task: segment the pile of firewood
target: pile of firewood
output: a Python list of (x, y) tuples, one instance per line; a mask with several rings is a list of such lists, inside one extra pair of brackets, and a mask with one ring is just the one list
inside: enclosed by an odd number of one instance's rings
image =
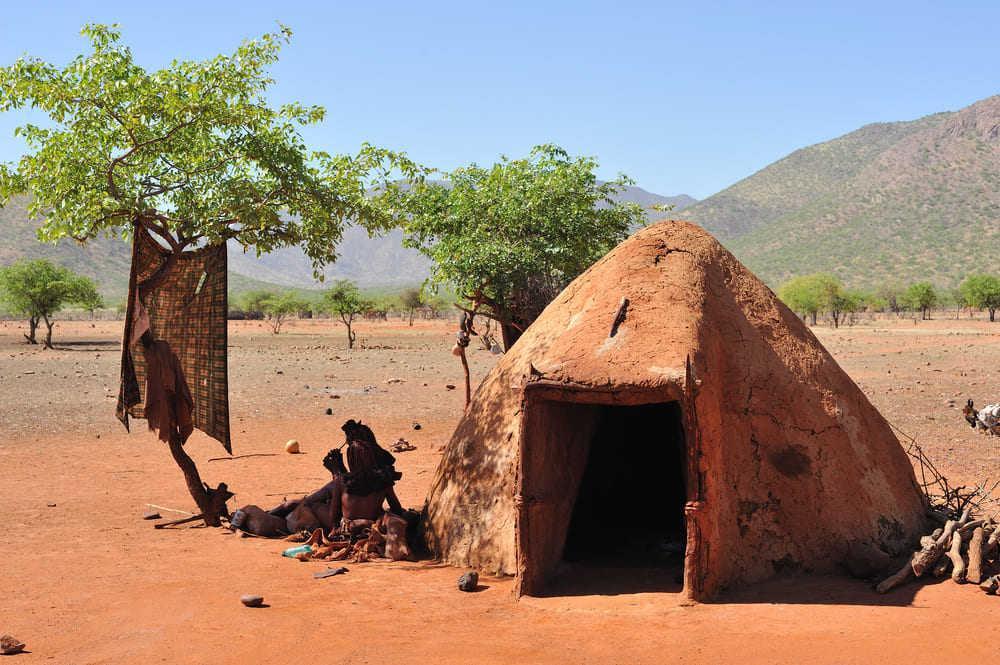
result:
[(955, 582), (977, 584), (988, 593), (996, 593), (998, 586), (997, 575), (985, 576), (983, 571), (996, 570), (1000, 564), (998, 557), (998, 542), (1000, 538), (1000, 526), (991, 519), (970, 520), (972, 506), (967, 506), (958, 520), (946, 520), (944, 526), (921, 538), (921, 549), (913, 554), (908, 561), (898, 572), (882, 581), (875, 589), (880, 593), (886, 593), (911, 577), (918, 578), (930, 571), (939, 579), (949, 575)]

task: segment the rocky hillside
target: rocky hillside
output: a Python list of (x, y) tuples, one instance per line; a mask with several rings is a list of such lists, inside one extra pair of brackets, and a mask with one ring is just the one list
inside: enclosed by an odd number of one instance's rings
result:
[(1000, 124), (1000, 99), (998, 95), (956, 112), (935, 114), (915, 121), (869, 125), (843, 137), (800, 150), (719, 193), (684, 210), (683, 218), (699, 223), (719, 238), (736, 256), (773, 287), (790, 278), (815, 272), (830, 272), (852, 287), (871, 287), (893, 280), (905, 283), (928, 280), (941, 288), (953, 288), (972, 272), (1000, 273)]

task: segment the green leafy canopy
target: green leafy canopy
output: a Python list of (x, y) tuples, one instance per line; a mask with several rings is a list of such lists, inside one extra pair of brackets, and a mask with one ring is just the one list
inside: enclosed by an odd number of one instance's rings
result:
[(151, 73), (134, 63), (129, 48), (119, 43), (118, 26), (88, 25), (80, 33), (91, 41), (92, 50), (61, 68), (27, 56), (0, 70), (0, 113), (30, 105), (47, 113), (52, 125), (47, 128), (28, 124), (18, 128), (32, 151), (16, 164), (0, 164), (0, 205), (15, 193), (32, 193), (31, 213), (46, 215), (39, 236), (45, 242), (70, 237), (82, 242), (101, 234), (129, 238), (133, 223), (150, 229), (177, 251), (192, 243), (217, 243), (233, 238), (259, 255), (284, 246), (301, 244), (316, 270), (336, 258), (335, 251), (347, 222), (354, 219), (374, 233), (392, 226), (391, 217), (365, 192), (381, 183), (383, 193), (393, 190), (395, 180), (419, 176), (420, 169), (403, 155), (365, 144), (355, 156), (334, 156), (321, 152), (307, 152), (298, 127), (322, 121), (324, 108), (295, 103), (269, 108), (264, 95), (272, 80), (266, 72), (292, 34), (287, 27), (242, 44), (231, 56), (219, 56), (203, 62), (175, 61), (167, 68)]
[(435, 262), (431, 278), (434, 283), (455, 285), (462, 296), (478, 305), (485, 305), (503, 324), (523, 330), (562, 288), (622, 240), (643, 217), (640, 205), (618, 203), (614, 196), (633, 182), (623, 175), (611, 182), (598, 183), (594, 174), (597, 163), (590, 157), (571, 158), (565, 150), (553, 145), (536, 146), (528, 159), (502, 159), (488, 170), (475, 164), (444, 174), (447, 184), (425, 183), (413, 188), (403, 206), (403, 225), (407, 238), (404, 244), (415, 247)]
[(58, 312), (65, 304), (76, 304), (88, 309), (102, 308), (104, 304), (93, 282), (84, 276), (77, 275), (68, 269), (54, 264), (47, 259), (19, 260), (12, 265), (0, 267), (0, 301), (5, 301), (11, 314), (33, 317), (48, 317)]

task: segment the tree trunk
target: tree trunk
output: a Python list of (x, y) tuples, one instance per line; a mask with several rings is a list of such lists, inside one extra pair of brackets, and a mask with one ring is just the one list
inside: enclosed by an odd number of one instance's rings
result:
[(52, 334), (53, 330), (54, 322), (50, 322), (47, 316), (43, 316), (47, 329), (46, 333), (46, 337), (44, 343), (44, 348), (48, 349), (52, 349)]
[(511, 314), (508, 319), (507, 312), (500, 312), (494, 311), (495, 317), (499, 324), (503, 342), (504, 349), (508, 351), (520, 337), (525, 329), (530, 325), (531, 321), (526, 321), (521, 317), (515, 314)]
[(219, 502), (220, 497), (215, 493), (221, 492), (224, 497), (227, 493), (225, 483), (220, 484), (218, 490), (209, 490), (207, 485), (203, 484), (195, 464), (184, 450), (175, 427), (171, 427), (169, 443), (169, 448), (174, 459), (183, 472), (188, 489), (200, 511), (207, 526), (219, 526), (221, 522), (221, 515), (226, 512), (225, 502), (229, 497), (222, 498), (220, 507)]

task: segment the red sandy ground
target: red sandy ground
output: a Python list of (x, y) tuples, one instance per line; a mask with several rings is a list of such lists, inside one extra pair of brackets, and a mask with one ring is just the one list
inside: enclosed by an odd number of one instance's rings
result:
[[(347, 564), (349, 573), (320, 580), (311, 575), (329, 564), (281, 558), (284, 542), (240, 537), (222, 529), (187, 526), (157, 530), (140, 515), (155, 508), (166, 519), (182, 518), (194, 505), (166, 448), (136, 420), (129, 434), (115, 418), (121, 322), (58, 322), (53, 351), (23, 345), (24, 323), (0, 322), (0, 630), (26, 642), (26, 653), (9, 658), (16, 663), (613, 663), (940, 663), (948, 659), (987, 663), (1000, 659), (1000, 598), (950, 581), (920, 581), (881, 596), (852, 578), (790, 576), (726, 593), (711, 604), (685, 604), (669, 593), (579, 590), (557, 597), (514, 599), (512, 579), (481, 577), (481, 591), (463, 594), (455, 583), (464, 570), (433, 562)], [(234, 458), (228, 458), (219, 444), (196, 432), (187, 447), (207, 483), (226, 482), (238, 494), (231, 507), (254, 503), (267, 507), (324, 483), (323, 454), (343, 440), (339, 425), (349, 417), (369, 423), (384, 446), (403, 436), (418, 449), (397, 454), (402, 502), (419, 508), (442, 449), (464, 406), (461, 365), (450, 353), (454, 322), (361, 324), (358, 349), (346, 350), (342, 326), (327, 322), (294, 322), (276, 336), (259, 323), (232, 323), (229, 359)], [(814, 330), (889, 421), (917, 442), (954, 485), (997, 482), (1000, 439), (978, 435), (965, 425), (958, 408), (970, 397), (980, 404), (1000, 400), (1000, 325), (979, 318), (865, 321), (850, 328)], [(470, 352), (474, 386), (495, 361), (488, 352)], [(238, 599), (249, 592), (264, 595), (265, 607), (248, 609)], [(283, 445), (291, 437), (300, 440), (303, 454), (285, 455)]]

